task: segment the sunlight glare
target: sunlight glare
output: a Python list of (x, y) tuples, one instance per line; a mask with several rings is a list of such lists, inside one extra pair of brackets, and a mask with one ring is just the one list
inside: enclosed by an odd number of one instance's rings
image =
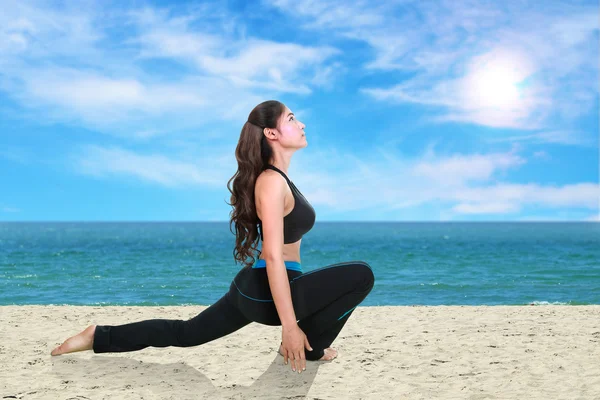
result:
[(497, 107), (504, 108), (509, 107), (517, 102), (519, 98), (519, 92), (517, 88), (518, 81), (516, 75), (512, 70), (501, 65), (496, 65), (475, 74), (473, 78), (473, 85), (472, 89), (477, 93), (480, 100), (480, 105), (486, 107)]
[(484, 109), (509, 110), (519, 106), (523, 96), (519, 85), (529, 73), (527, 65), (517, 55), (506, 52), (499, 53), (493, 52), (477, 59), (471, 66), (470, 72), (465, 78), (465, 94), (468, 100), (469, 105), (475, 108)]

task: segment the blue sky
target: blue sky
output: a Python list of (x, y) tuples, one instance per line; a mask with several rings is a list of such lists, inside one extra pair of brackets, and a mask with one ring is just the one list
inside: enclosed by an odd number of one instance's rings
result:
[(526, 1), (259, 1), (253, 2), (85, 1), (69, 2), (4, 0), (0, 20), (0, 221), (229, 221), (227, 181), (237, 169), (234, 151), (242, 127), (254, 105), (273, 98), (284, 102), (306, 126), (308, 146), (294, 154), (288, 173), (316, 210), (318, 221), (599, 221), (599, 34), (597, 1), (532, 2)]

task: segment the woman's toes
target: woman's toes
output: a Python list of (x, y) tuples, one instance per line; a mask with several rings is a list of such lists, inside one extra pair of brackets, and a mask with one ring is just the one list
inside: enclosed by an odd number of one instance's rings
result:
[(335, 349), (331, 348), (327, 348), (325, 349), (324, 350), (324, 355), (319, 360), (329, 361), (337, 357), (337, 352)]

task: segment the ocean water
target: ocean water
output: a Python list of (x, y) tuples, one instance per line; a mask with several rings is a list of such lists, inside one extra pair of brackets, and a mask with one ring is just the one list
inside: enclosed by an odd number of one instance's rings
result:
[[(442, 222), (438, 223), (378, 222), (318, 222), (303, 239), (301, 256), (303, 272), (340, 262), (358, 260), (368, 262), (375, 274), (375, 287), (360, 306), (405, 305), (455, 305), (600, 304), (600, 223), (587, 222), (568, 223), (530, 222), (520, 223)], [(234, 235), (229, 231), (229, 222), (167, 223), (111, 223), (24, 223), (2, 222), (0, 226), (0, 305), (52, 304), (89, 305), (209, 305), (217, 301), (229, 288), (231, 281), (241, 267), (233, 261)]]

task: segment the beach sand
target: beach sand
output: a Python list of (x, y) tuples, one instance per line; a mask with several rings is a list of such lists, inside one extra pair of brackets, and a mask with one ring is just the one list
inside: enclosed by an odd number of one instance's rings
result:
[(283, 399), (600, 399), (600, 306), (537, 305), (533, 306), (403, 306), (358, 307), (332, 345), (340, 354), (333, 361), (307, 362), (307, 369), (300, 374), (292, 371), (277, 352), (281, 337), (281, 328), (253, 323), (227, 336), (200, 346), (185, 348), (147, 348), (137, 352), (96, 354), (87, 351), (52, 357), (50, 353), (53, 348), (91, 324), (120, 324), (155, 318), (188, 319), (203, 310), (206, 306), (150, 307), (31, 306), (0, 306), (0, 398), (37, 399)]

